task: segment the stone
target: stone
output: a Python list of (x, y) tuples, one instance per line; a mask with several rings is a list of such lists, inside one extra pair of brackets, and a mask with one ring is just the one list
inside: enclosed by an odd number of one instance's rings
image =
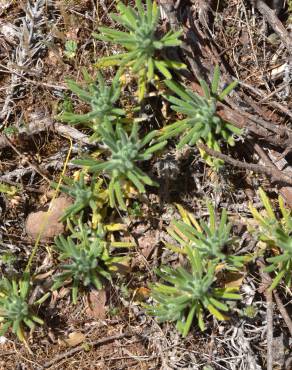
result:
[(61, 196), (51, 201), (51, 206), (50, 211), (39, 211), (30, 213), (27, 218), (25, 227), (27, 235), (35, 241), (41, 232), (40, 242), (48, 242), (53, 240), (57, 236), (64, 232), (64, 224), (60, 220), (60, 218), (63, 214), (66, 208), (67, 208), (72, 204), (72, 200), (67, 197)]

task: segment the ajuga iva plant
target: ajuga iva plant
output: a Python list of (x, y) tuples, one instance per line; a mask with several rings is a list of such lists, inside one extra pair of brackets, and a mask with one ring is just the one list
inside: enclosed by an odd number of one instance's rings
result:
[(115, 121), (124, 116), (124, 110), (117, 107), (117, 103), (119, 99), (121, 90), (120, 83), (120, 75), (118, 72), (113, 80), (111, 86), (107, 85), (101, 73), (97, 71), (97, 76), (94, 82), (86, 72), (84, 72), (85, 81), (87, 86), (84, 88), (72, 80), (67, 80), (67, 84), (70, 90), (78, 96), (81, 100), (90, 105), (91, 109), (88, 113), (82, 114), (77, 114), (70, 112), (64, 112), (60, 114), (58, 118), (64, 121), (72, 124), (85, 123), (92, 129), (94, 133), (91, 139), (96, 139), (97, 135), (96, 132), (99, 126), (110, 122)]
[(10, 280), (6, 278), (2, 278), (0, 281), (0, 336), (4, 335), (11, 328), (12, 332), (17, 335), (20, 341), (25, 342), (25, 326), (32, 330), (36, 324), (43, 325), (43, 320), (38, 317), (34, 312), (33, 307), (43, 302), (47, 296), (32, 304), (29, 303), (30, 281), (29, 275), (25, 274), (22, 279), (18, 280), (14, 279)]
[(144, 138), (140, 139), (138, 135), (138, 126), (135, 122), (132, 126), (130, 135), (118, 124), (114, 129), (111, 124), (104, 127), (100, 127), (99, 131), (103, 144), (106, 145), (110, 152), (110, 158), (104, 162), (93, 159), (87, 159), (75, 160), (74, 163), (87, 167), (89, 172), (97, 173), (104, 172), (110, 176), (110, 181), (108, 186), (110, 202), (110, 206), (114, 207), (117, 203), (122, 209), (126, 210), (126, 205), (123, 196), (123, 186), (125, 182), (130, 182), (141, 193), (145, 193), (145, 185), (156, 186), (155, 182), (137, 166), (138, 162), (149, 160), (153, 153), (161, 149), (165, 146), (166, 142), (160, 142), (149, 146), (146, 150), (144, 147), (152, 141), (157, 135), (157, 131), (153, 131), (147, 134)]
[(255, 207), (250, 204), (250, 209), (254, 218), (258, 224), (258, 235), (259, 239), (265, 242), (269, 248), (268, 252), (274, 254), (274, 256), (266, 258), (268, 265), (265, 269), (266, 272), (274, 273), (275, 277), (269, 289), (272, 290), (283, 280), (288, 287), (291, 287), (292, 273), (292, 211), (285, 208), (283, 199), (279, 196), (279, 206), (281, 214), (281, 218), (277, 218), (270, 201), (265, 192), (260, 188), (259, 193), (263, 206), (264, 206), (266, 215), (260, 214)]
[(86, 287), (93, 285), (97, 289), (101, 289), (105, 280), (111, 281), (112, 272), (116, 269), (115, 264), (121, 261), (122, 257), (111, 257), (108, 248), (108, 243), (103, 239), (104, 235), (98, 231), (97, 233), (91, 232), (89, 234), (89, 229), (81, 221), (79, 224), (80, 229), (74, 234), (66, 238), (62, 235), (55, 239), (55, 248), (59, 255), (58, 257), (60, 261), (65, 261), (59, 267), (61, 271), (54, 279), (54, 283), (51, 289), (55, 290), (61, 287), (68, 281), (72, 281), (72, 300), (75, 305), (77, 302), (78, 291), (80, 287)]
[(107, 57), (101, 58), (96, 66), (120, 65), (122, 69), (128, 66), (134, 74), (138, 76), (139, 99), (142, 99), (146, 90), (146, 84), (154, 79), (156, 69), (166, 78), (171, 80), (172, 76), (169, 69), (173, 69), (185, 68), (184, 64), (174, 61), (166, 59), (162, 60), (157, 58), (156, 52), (165, 48), (177, 46), (181, 44), (179, 38), (182, 34), (182, 31), (170, 31), (161, 38), (157, 37), (157, 31), (160, 15), (156, 2), (150, 0), (146, 0), (146, 9), (142, 4), (141, 0), (135, 1), (137, 11), (131, 6), (127, 6), (120, 2), (116, 6), (120, 14), (111, 14), (111, 18), (119, 25), (123, 26), (126, 31), (122, 31), (105, 27), (99, 27), (99, 34), (92, 34), (99, 40), (111, 42), (120, 45), (125, 48), (127, 52)]
[[(73, 198), (74, 203), (65, 210), (63, 215), (61, 219), (62, 221), (75, 215), (86, 209), (88, 207), (90, 207), (94, 215), (98, 214), (98, 210), (100, 211), (103, 206), (107, 201), (108, 196), (108, 192), (102, 188), (103, 180), (99, 178), (93, 177), (88, 185), (85, 179), (86, 175), (84, 172), (81, 172), (76, 180), (66, 177), (62, 180), (65, 184), (60, 187), (61, 191)], [(56, 188), (56, 183), (52, 185)], [(101, 217), (99, 217), (100, 222)]]
[[(176, 136), (181, 136), (178, 145), (179, 149), (187, 144), (192, 146), (201, 141), (202, 141), (211, 148), (220, 151), (219, 139), (224, 139), (230, 145), (234, 145), (234, 134), (240, 134), (241, 130), (221, 119), (216, 113), (217, 105), (217, 101), (223, 100), (235, 87), (237, 83), (235, 80), (220, 93), (218, 92), (219, 88), (220, 72), (219, 67), (216, 65), (210, 89), (205, 81), (200, 81), (204, 96), (201, 96), (194, 92), (171, 80), (166, 80), (165, 83), (178, 97), (167, 95), (166, 98), (170, 101), (172, 109), (177, 112), (186, 115), (187, 117), (163, 128), (162, 131), (161, 141)], [(214, 160), (209, 164), (220, 165), (223, 161)]]
[(186, 246), (197, 249), (204, 258), (209, 259), (213, 259), (215, 263), (222, 263), (229, 270), (235, 270), (242, 267), (244, 261), (248, 258), (244, 256), (237, 256), (233, 255), (233, 250), (230, 250), (236, 239), (231, 234), (231, 229), (232, 225), (228, 222), (226, 209), (223, 209), (219, 222), (217, 221), (214, 206), (209, 202), (207, 202), (207, 206), (209, 213), (209, 218), (208, 223), (203, 220), (196, 221), (193, 216), (180, 207), (181, 214), (183, 215), (183, 220), (173, 221), (171, 226), (168, 230), (168, 233), (179, 243), (179, 247), (166, 242), (166, 246), (174, 251), (186, 254)]
[(240, 295), (236, 292), (237, 288), (220, 288), (216, 287), (216, 277), (215, 273), (216, 265), (213, 260), (206, 260), (201, 254), (199, 250), (188, 245), (185, 246), (187, 267), (172, 268), (167, 266), (161, 268), (158, 274), (163, 281), (151, 286), (151, 295), (154, 300), (154, 306), (147, 306), (148, 312), (153, 315), (161, 322), (169, 321), (176, 322), (176, 326), (179, 332), (185, 337), (188, 333), (195, 318), (201, 330), (205, 330), (204, 315), (205, 310), (220, 320), (226, 320), (225, 314), (229, 309), (226, 300), (240, 299)]

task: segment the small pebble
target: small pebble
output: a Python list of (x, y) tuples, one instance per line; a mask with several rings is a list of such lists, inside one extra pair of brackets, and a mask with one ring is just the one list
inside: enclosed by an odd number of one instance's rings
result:
[(40, 232), (42, 233), (40, 240), (42, 242), (48, 242), (53, 240), (57, 236), (64, 232), (64, 223), (59, 221), (65, 210), (67, 208), (72, 204), (72, 200), (67, 197), (62, 196), (52, 200), (51, 209), (49, 213), (45, 211), (41, 211), (30, 213), (26, 221), (26, 227), (25, 225), (27, 235), (34, 240), (36, 240)]

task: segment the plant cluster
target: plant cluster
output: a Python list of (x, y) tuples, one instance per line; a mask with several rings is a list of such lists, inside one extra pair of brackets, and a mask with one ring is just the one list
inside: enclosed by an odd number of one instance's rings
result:
[(56, 275), (54, 283), (51, 289), (55, 290), (61, 287), (68, 281), (72, 281), (72, 300), (75, 305), (77, 302), (78, 290), (81, 286), (86, 287), (93, 285), (97, 289), (101, 289), (105, 280), (111, 281), (111, 271), (115, 270), (115, 264), (121, 261), (122, 257), (113, 257), (109, 255), (108, 244), (105, 239), (105, 232), (100, 228), (95, 232), (90, 228), (81, 222), (79, 222), (79, 230), (66, 238), (62, 235), (56, 238), (55, 243), (55, 249), (59, 254), (58, 259), (66, 262), (59, 266), (61, 273)]
[(0, 281), (0, 323), (2, 324), (0, 330), (0, 336), (4, 335), (9, 330), (7, 329), (12, 328), (13, 333), (16, 334), (20, 341), (25, 341), (24, 327), (26, 326), (30, 329), (33, 330), (36, 324), (43, 325), (43, 320), (38, 317), (34, 312), (33, 307), (42, 303), (46, 298), (46, 296), (33, 304), (29, 304), (29, 296), (31, 284), (29, 274), (24, 274), (23, 278), (19, 280), (14, 279), (10, 280), (6, 278), (2, 278)]
[(258, 226), (258, 237), (261, 241), (265, 242), (268, 247), (268, 253), (274, 255), (266, 258), (268, 265), (265, 269), (266, 272), (270, 272), (276, 274), (270, 287), (271, 291), (273, 289), (284, 279), (286, 286), (291, 287), (292, 273), (291, 275), (292, 267), (292, 211), (285, 208), (283, 199), (279, 196), (279, 206), (281, 214), (281, 218), (277, 218), (272, 206), (271, 202), (264, 191), (260, 188), (259, 193), (266, 214), (264, 215), (259, 213), (254, 206), (250, 205), (250, 209), (254, 218), (257, 222)]
[[(140, 0), (135, 0), (135, 9), (120, 2), (116, 6), (119, 14), (111, 14), (113, 21), (125, 30), (118, 30), (102, 26), (94, 37), (101, 41), (114, 43), (124, 48), (126, 52), (102, 58), (96, 63), (96, 67), (118, 66), (118, 70), (110, 86), (106, 83), (102, 74), (98, 71), (94, 79), (85, 71), (83, 72), (85, 84), (79, 84), (71, 79), (66, 82), (73, 93), (89, 106), (88, 113), (74, 113), (71, 105), (60, 114), (59, 118), (71, 124), (85, 124), (92, 132), (91, 141), (101, 144), (102, 150), (88, 157), (75, 160), (74, 163), (81, 166), (82, 170), (75, 179), (65, 178), (60, 189), (73, 199), (73, 204), (64, 212), (62, 220), (66, 220), (70, 233), (67, 237), (61, 236), (56, 239), (55, 247), (60, 263), (58, 268), (60, 272), (55, 278), (52, 290), (57, 289), (68, 283), (72, 283), (72, 299), (76, 304), (78, 291), (91, 285), (100, 290), (105, 280), (111, 280), (111, 274), (120, 258), (112, 256), (106, 228), (101, 226), (106, 216), (107, 205), (127, 211), (125, 196), (129, 187), (135, 188), (138, 193), (145, 193), (146, 187), (158, 185), (140, 167), (141, 163), (147, 161), (164, 148), (167, 143), (166, 139), (183, 135), (178, 145), (179, 149), (186, 144), (193, 145), (202, 140), (212, 147), (218, 149), (217, 138), (222, 137), (229, 144), (234, 144), (232, 135), (239, 132), (231, 125), (221, 120), (216, 114), (216, 102), (223, 99), (235, 86), (234, 82), (219, 94), (219, 67), (215, 68), (211, 89), (201, 80), (204, 96), (200, 96), (175, 83), (171, 71), (185, 68), (184, 64), (166, 57), (168, 48), (181, 46), (182, 31), (170, 31), (162, 36), (159, 31), (160, 14), (156, 2), (147, 0), (145, 8)], [(235, 259), (225, 260), (224, 248), (232, 242), (229, 236), (230, 225), (226, 223), (226, 213), (223, 214), (218, 231), (215, 226), (214, 209), (210, 206), (210, 227), (202, 222), (197, 230), (187, 223), (173, 223), (174, 230), (170, 232), (182, 247), (181, 252), (189, 257), (190, 271), (181, 268), (176, 272), (179, 286), (173, 287), (178, 291), (187, 292), (187, 299), (177, 312), (178, 327), (183, 334), (187, 334), (194, 316), (196, 316), (202, 329), (202, 312), (205, 307), (219, 317), (223, 317), (220, 311), (227, 311), (227, 306), (220, 300), (230, 297), (236, 297), (230, 292), (214, 288), (216, 264), (224, 262), (229, 265), (236, 266)], [(155, 83), (161, 79), (165, 79), (164, 86), (172, 90), (178, 97), (166, 95), (166, 99), (172, 104), (172, 109), (179, 114), (185, 114), (188, 118), (167, 126), (160, 132), (156, 130), (150, 131), (141, 136), (141, 129), (132, 117), (128, 118), (128, 110), (121, 107), (122, 79), (127, 70), (137, 81), (139, 103), (144, 98), (150, 84), (154, 87), (162, 86)], [(161, 284), (159, 289), (153, 288), (154, 297), (163, 299), (163, 293), (167, 299), (168, 290)], [(76, 51), (75, 45), (66, 43), (67, 57), (71, 58)], [(160, 277), (171, 283), (171, 270), (166, 268)], [(161, 318), (175, 318), (171, 314), (167, 314), (167, 307), (161, 307)], [(187, 309), (191, 309), (185, 325), (184, 321)], [(118, 243), (119, 246), (131, 246), (131, 243)], [(171, 297), (177, 299), (182, 299), (179, 292), (177, 297)], [(93, 174), (90, 180), (87, 173)], [(182, 232), (185, 236), (180, 240)]]
[[(240, 134), (240, 130), (231, 124), (223, 121), (216, 113), (217, 101), (222, 101), (236, 85), (235, 81), (219, 92), (220, 72), (216, 65), (210, 89), (205, 81), (200, 81), (204, 95), (200, 96), (173, 81), (173, 77), (168, 67), (181, 68), (182, 64), (166, 59), (158, 59), (164, 55), (156, 52), (169, 47), (176, 47), (180, 45), (181, 31), (174, 32), (170, 31), (165, 35), (160, 37), (158, 32), (159, 18), (159, 11), (155, 2), (147, 0), (145, 10), (141, 0), (135, 0), (136, 10), (119, 2), (117, 8), (120, 14), (111, 14), (112, 19), (127, 31), (123, 31), (104, 27), (99, 28), (100, 33), (93, 36), (103, 41), (115, 43), (124, 47), (127, 52), (103, 58), (96, 64), (100, 66), (117, 65), (119, 68), (110, 86), (106, 84), (102, 75), (98, 70), (96, 81), (92, 80), (86, 71), (84, 76), (87, 87), (83, 88), (72, 80), (67, 81), (69, 88), (82, 100), (90, 105), (91, 109), (87, 114), (75, 114), (71, 110), (60, 115), (61, 119), (73, 124), (86, 124), (92, 131), (92, 140), (97, 141), (110, 152), (106, 162), (93, 159), (82, 159), (75, 162), (97, 175), (102, 174), (109, 176), (109, 189), (110, 203), (112, 207), (118, 205), (121, 209), (126, 210), (123, 191), (127, 183), (133, 184), (140, 194), (145, 192), (145, 185), (154, 186), (155, 182), (138, 167), (138, 163), (151, 159), (152, 155), (164, 148), (169, 138), (176, 136), (181, 136), (178, 146), (180, 150), (185, 144), (193, 145), (203, 141), (211, 148), (220, 150), (220, 140), (224, 139), (229, 145), (234, 145), (233, 134)], [(140, 129), (132, 118), (127, 118), (127, 110), (119, 107), (119, 99), (122, 91), (121, 86), (122, 77), (126, 70), (130, 70), (131, 74), (138, 78), (138, 96), (140, 101), (144, 96), (149, 84), (160, 77), (164, 79), (164, 87), (172, 90), (178, 97), (167, 94), (165, 96), (174, 111), (188, 117), (168, 125), (159, 132), (155, 130), (147, 133), (142, 138), (139, 133)], [(209, 164), (218, 167), (223, 161), (213, 160), (202, 152), (203, 156)], [(155, 70), (160, 71), (160, 76), (155, 74)]]
[[(168, 139), (179, 138), (177, 149), (202, 143), (213, 149), (220, 151), (221, 142), (235, 146), (234, 135), (240, 135), (241, 131), (217, 115), (217, 105), (237, 86), (235, 81), (220, 91), (220, 67), (215, 67), (210, 88), (204, 80), (200, 81), (202, 96), (174, 81), (174, 72), (185, 67), (182, 63), (166, 58), (168, 48), (181, 46), (182, 31), (170, 31), (161, 36), (159, 25), (160, 15), (157, 3), (147, 0), (145, 7), (140, 0), (135, 0), (135, 9), (120, 2), (117, 6), (118, 14), (111, 14), (112, 19), (122, 30), (101, 27), (94, 37), (100, 41), (114, 43), (124, 48), (125, 52), (102, 58), (96, 63), (97, 67), (117, 66), (118, 70), (109, 85), (99, 70), (94, 79), (84, 70), (85, 83), (79, 84), (71, 79), (67, 81), (68, 87), (82, 101), (88, 105), (87, 113), (75, 113), (67, 101), (59, 118), (71, 124), (84, 124), (91, 132), (95, 151), (73, 161), (82, 168), (71, 178), (63, 177), (63, 185), (52, 184), (55, 188), (65, 193), (73, 199), (73, 204), (65, 210), (61, 220), (67, 222), (67, 234), (56, 237), (54, 249), (58, 260), (57, 271), (50, 290), (55, 290), (65, 285), (71, 285), (73, 304), (77, 302), (79, 292), (94, 287), (100, 290), (106, 282), (112, 282), (118, 263), (126, 257), (116, 253), (117, 248), (130, 248), (134, 243), (116, 241), (113, 233), (124, 228), (118, 223), (110, 224), (116, 215), (115, 207), (135, 215), (141, 213), (140, 205), (134, 202), (129, 208), (128, 193), (134, 189), (135, 195), (145, 193), (147, 186), (158, 186), (141, 166), (165, 149)], [(151, 286), (151, 295), (154, 305), (147, 304), (147, 310), (161, 322), (174, 321), (180, 333), (186, 337), (195, 319), (201, 331), (205, 329), (205, 315), (209, 313), (219, 320), (225, 320), (230, 309), (229, 301), (240, 299), (239, 287), (228, 287), (219, 273), (232, 271), (241, 272), (249, 256), (237, 256), (234, 249), (237, 241), (232, 234), (232, 225), (228, 222), (226, 209), (217, 219), (214, 207), (207, 201), (208, 220), (198, 220), (178, 205), (182, 220), (174, 220), (168, 230), (174, 242), (165, 244), (167, 248), (181, 255), (183, 262), (179, 267), (163, 266), (156, 272), (160, 280)], [(266, 211), (266, 216), (262, 215), (251, 205), (251, 211), (258, 224), (258, 237), (267, 244), (267, 271), (276, 274), (271, 289), (283, 280), (291, 285), (292, 249), (292, 217), (280, 198), (279, 203), (282, 217), (278, 219), (265, 193), (260, 189), (260, 195)], [(24, 326), (33, 329), (35, 324), (42, 324), (42, 320), (34, 314), (34, 306), (41, 303), (46, 296), (33, 304), (29, 303), (31, 280), (26, 274), (22, 280), (1, 279), (0, 284), (0, 308), (1, 336), (10, 328), (21, 340), (25, 340)], [(163, 90), (159, 98), (166, 100), (179, 119), (157, 131), (138, 124), (139, 119), (133, 118), (137, 112), (142, 116), (144, 100), (150, 88)], [(137, 82), (138, 107), (130, 111), (123, 103), (123, 78), (128, 71)], [(67, 58), (74, 58), (78, 45), (69, 41), (66, 45)], [(223, 163), (200, 152), (208, 164), (217, 168)], [(0, 184), (0, 191), (10, 194), (15, 190)]]
[[(162, 129), (162, 134), (161, 139), (164, 140), (176, 136), (182, 136), (177, 147), (180, 149), (187, 144), (192, 146), (201, 141), (202, 141), (209, 147), (220, 152), (220, 145), (218, 139), (223, 138), (229, 145), (234, 146), (234, 139), (233, 134), (241, 135), (241, 130), (233, 125), (225, 121), (216, 114), (217, 106), (217, 101), (223, 101), (226, 96), (236, 87), (238, 81), (234, 81), (230, 84), (219, 94), (220, 72), (218, 64), (215, 69), (210, 89), (204, 80), (199, 80), (203, 93), (203, 97), (170, 79), (165, 81), (166, 86), (170, 88), (178, 97), (168, 94), (166, 97), (171, 104), (171, 108), (176, 112), (188, 116), (184, 119), (178, 121), (167, 126)], [(219, 167), (223, 162), (211, 158), (202, 153), (209, 164)]]
[(166, 266), (157, 271), (163, 282), (156, 283), (152, 287), (152, 295), (156, 304), (152, 307), (148, 307), (148, 311), (156, 317), (160, 322), (169, 321), (176, 322), (176, 327), (183, 336), (187, 335), (195, 317), (201, 330), (205, 330), (204, 318), (204, 310), (206, 310), (219, 320), (224, 320), (229, 309), (226, 301), (242, 298), (238, 293), (238, 288), (218, 287), (218, 280), (216, 272), (222, 264), (235, 270), (243, 265), (244, 257), (236, 257), (224, 253), (224, 249), (233, 242), (230, 233), (231, 226), (227, 221), (226, 211), (223, 211), (219, 224), (216, 223), (214, 207), (208, 202), (209, 216), (209, 226), (202, 220), (198, 223), (192, 215), (181, 209), (184, 221), (174, 221), (168, 233), (178, 242), (178, 246), (166, 243), (168, 248), (185, 256), (185, 266), (174, 268)]
[[(184, 221), (173, 221), (172, 226), (168, 230), (169, 234), (178, 242), (181, 247), (181, 253), (185, 253), (183, 246), (189, 245), (190, 247), (198, 249), (201, 254), (204, 258), (213, 259), (218, 263), (224, 263), (228, 269), (241, 268), (246, 257), (232, 255), (228, 249), (235, 243), (235, 238), (231, 234), (232, 225), (227, 221), (227, 213), (225, 209), (223, 209), (220, 219), (220, 223), (216, 222), (216, 216), (214, 206), (208, 201), (207, 205), (209, 216), (208, 224), (203, 220), (196, 221), (194, 217), (188, 213), (185, 213)], [(168, 243), (167, 246), (174, 251), (178, 251), (177, 247)]]
[[(72, 179), (68, 177), (63, 177), (63, 182), (66, 185), (61, 185), (60, 189), (74, 200), (73, 204), (66, 209), (61, 219), (63, 221), (69, 218), (69, 219), (78, 214), (84, 210), (89, 206), (95, 218), (100, 222), (102, 218), (101, 214), (103, 206), (107, 203), (108, 199), (108, 192), (102, 188), (103, 182), (102, 178), (92, 177), (90, 184), (87, 184), (85, 171), (78, 174), (78, 179)], [(52, 184), (56, 188), (57, 184)]]
[(141, 0), (136, 0), (135, 3), (137, 11), (133, 10), (132, 6), (126, 6), (120, 2), (117, 5), (117, 9), (120, 13), (119, 15), (115, 14), (111, 14), (111, 18), (120, 26), (124, 27), (127, 32), (105, 27), (99, 27), (100, 34), (93, 33), (94, 37), (100, 40), (117, 44), (125, 48), (126, 52), (107, 57), (101, 58), (96, 65), (101, 66), (118, 65), (121, 69), (130, 68), (131, 72), (138, 77), (138, 95), (140, 101), (144, 97), (147, 87), (147, 83), (152, 82), (155, 78), (155, 72), (157, 71), (163, 75), (166, 79), (171, 79), (172, 75), (169, 69), (180, 69), (185, 67), (185, 65), (176, 61), (165, 58), (160, 59), (157, 52), (169, 47), (173, 47), (181, 45), (180, 38), (182, 34), (181, 30), (175, 32), (171, 31), (161, 37), (158, 36), (158, 28), (160, 17), (159, 9), (156, 3), (150, 0), (146, 0), (146, 8), (145, 10)]
[(97, 72), (96, 79), (93, 80), (85, 70), (83, 74), (87, 86), (84, 88), (72, 80), (67, 80), (68, 88), (74, 93), (83, 101), (90, 105), (91, 109), (88, 113), (82, 114), (77, 114), (70, 111), (66, 111), (59, 115), (59, 118), (64, 121), (71, 123), (71, 124), (90, 123), (89, 127), (93, 130), (92, 140), (98, 138), (98, 131), (99, 127), (114, 121), (118, 120), (125, 115), (125, 111), (117, 107), (117, 103), (120, 97), (121, 90), (120, 81), (121, 74), (117, 73), (112, 82), (111, 86), (108, 86), (105, 82), (104, 78), (100, 72)]
[(90, 172), (97, 173), (104, 172), (110, 175), (110, 180), (108, 188), (111, 208), (115, 206), (117, 200), (118, 205), (125, 210), (127, 209), (123, 196), (122, 190), (124, 180), (128, 180), (141, 193), (145, 193), (145, 185), (156, 186), (155, 182), (137, 166), (138, 162), (149, 160), (154, 152), (156, 152), (164, 147), (167, 142), (160, 142), (150, 146), (146, 149), (143, 148), (152, 141), (157, 135), (157, 131), (152, 131), (141, 140), (138, 138), (138, 126), (135, 122), (132, 127), (130, 135), (118, 124), (115, 129), (110, 125), (105, 128), (101, 127), (99, 131), (103, 139), (103, 142), (110, 152), (110, 158), (106, 161), (98, 161), (94, 159), (86, 159), (76, 160), (75, 163), (86, 167)]

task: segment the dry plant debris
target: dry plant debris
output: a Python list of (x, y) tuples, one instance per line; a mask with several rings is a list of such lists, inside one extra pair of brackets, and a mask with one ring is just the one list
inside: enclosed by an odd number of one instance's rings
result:
[(125, 1), (29, 0), (18, 1), (0, 0), (0, 347), (0, 369), (190, 369), (271, 370), (292, 368), (291, 282), (292, 278), (292, 82), (292, 1), (234, 0), (230, 1), (190, 0)]

